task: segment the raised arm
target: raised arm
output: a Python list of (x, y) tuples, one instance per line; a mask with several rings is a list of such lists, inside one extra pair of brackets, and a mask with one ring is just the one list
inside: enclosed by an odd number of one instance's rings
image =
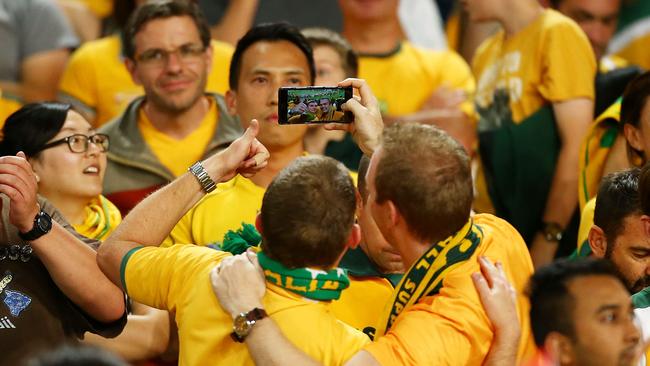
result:
[[(175, 225), (181, 218), (205, 193), (198, 181), (192, 174), (186, 173), (145, 199), (133, 209), (111, 236), (107, 239), (98, 252), (98, 261), (101, 268), (108, 277), (117, 285), (122, 286), (120, 278), (120, 268), (123, 258), (130, 250), (139, 246), (158, 246), (169, 234)], [(223, 182), (233, 178), (237, 174), (250, 176), (266, 166), (269, 154), (265, 147), (255, 138), (259, 129), (257, 121), (253, 120), (250, 126), (242, 136), (236, 140), (225, 150), (210, 157), (203, 162), (203, 166), (211, 179), (215, 182)]]
[[(53, 222), (51, 230), (46, 234), (30, 242), (35, 253), (46, 268), (54, 282), (69, 299), (97, 321), (108, 323), (119, 319), (125, 311), (122, 292), (107, 279), (97, 266), (95, 251), (76, 237), (57, 222)], [(8, 156), (0, 157), (0, 192), (9, 198), (9, 222), (21, 232), (26, 233), (33, 229), (35, 217), (40, 210), (37, 200), (37, 182), (31, 167), (23, 153), (19, 151), (18, 156)], [(9, 224), (3, 221), (3, 225)]]

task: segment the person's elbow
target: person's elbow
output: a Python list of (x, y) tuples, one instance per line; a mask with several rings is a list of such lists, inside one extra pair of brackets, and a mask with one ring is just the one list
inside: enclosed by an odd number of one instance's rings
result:
[(98, 291), (88, 302), (85, 306), (82, 306), (94, 319), (102, 323), (110, 323), (119, 320), (124, 314), (126, 310), (124, 294), (119, 288), (107, 282), (103, 291)]

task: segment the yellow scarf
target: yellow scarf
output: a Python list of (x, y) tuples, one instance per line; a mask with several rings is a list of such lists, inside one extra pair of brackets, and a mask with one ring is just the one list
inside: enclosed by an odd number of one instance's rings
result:
[(376, 337), (383, 335), (387, 332), (404, 309), (416, 303), (423, 297), (436, 295), (443, 286), (443, 281), (447, 273), (469, 260), (483, 239), (483, 230), (470, 219), (458, 232), (444, 240), (435, 244), (414, 263), (406, 273), (395, 289), (392, 296), (385, 309), (381, 321), (377, 327)]
[(103, 241), (116, 227), (120, 223), (122, 219), (120, 212), (111, 202), (107, 200), (104, 196), (100, 195), (90, 201), (88, 205), (85, 208), (85, 218), (83, 223), (79, 225), (73, 225), (76, 231), (89, 238)]

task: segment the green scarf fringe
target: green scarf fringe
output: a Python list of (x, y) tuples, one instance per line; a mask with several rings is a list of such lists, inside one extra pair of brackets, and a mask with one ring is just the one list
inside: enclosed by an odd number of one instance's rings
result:
[(229, 230), (224, 236), (224, 238), (220, 248), (223, 251), (231, 253), (235, 255), (243, 253), (250, 247), (257, 247), (261, 242), (262, 238), (260, 234), (253, 225), (242, 222), (242, 227), (235, 231)]

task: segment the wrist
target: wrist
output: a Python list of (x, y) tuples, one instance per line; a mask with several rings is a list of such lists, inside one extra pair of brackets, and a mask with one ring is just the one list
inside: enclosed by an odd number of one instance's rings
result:
[(237, 318), (240, 314), (244, 314), (249, 312), (256, 308), (263, 309), (264, 309), (264, 307), (261, 302), (251, 302), (245, 303), (239, 302), (231, 309), (230, 314), (233, 320)]

